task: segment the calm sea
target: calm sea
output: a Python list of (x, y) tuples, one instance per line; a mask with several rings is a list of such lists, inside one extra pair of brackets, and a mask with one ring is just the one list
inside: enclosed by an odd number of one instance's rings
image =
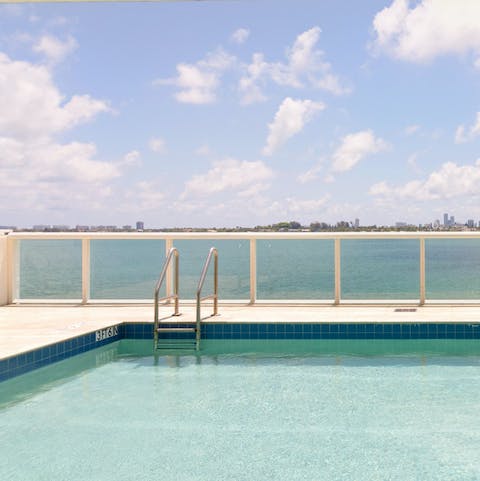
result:
[[(343, 240), (341, 247), (341, 299), (419, 299), (419, 240)], [(325, 300), (334, 298), (334, 245), (332, 240), (258, 240), (257, 245), (257, 299), (292, 299)], [(158, 240), (91, 240), (91, 299), (150, 299), (165, 256), (165, 242)], [(19, 291), (21, 299), (81, 299), (81, 240), (21, 240), (20, 244), (19, 267)], [(435, 239), (426, 241), (426, 299), (480, 299), (480, 239)], [(180, 294), (182, 299), (193, 299), (201, 270), (209, 248), (213, 245), (219, 250), (219, 294), (221, 299), (249, 299), (249, 240), (180, 240), (174, 242), (180, 253)], [(205, 287), (205, 294), (211, 289), (211, 275)]]

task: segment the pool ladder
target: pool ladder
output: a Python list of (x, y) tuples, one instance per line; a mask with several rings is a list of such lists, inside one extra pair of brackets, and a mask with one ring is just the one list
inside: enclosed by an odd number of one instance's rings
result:
[[(159, 302), (170, 302), (173, 298), (174, 302), (174, 312), (172, 316), (180, 316), (179, 307), (179, 254), (176, 248), (172, 247), (168, 253), (154, 291), (154, 349), (157, 350), (165, 349), (170, 350), (200, 350), (201, 328), (201, 302), (208, 299), (213, 299), (213, 312), (212, 317), (218, 315), (218, 252), (216, 248), (212, 247), (209, 252), (205, 261), (200, 277), (196, 293), (196, 318), (195, 322), (161, 322), (159, 319)], [(159, 293), (168, 271), (172, 259), (174, 259), (174, 287), (173, 294), (159, 298)], [(214, 290), (213, 294), (202, 297), (201, 295), (204, 284), (212, 258), (214, 259)]]

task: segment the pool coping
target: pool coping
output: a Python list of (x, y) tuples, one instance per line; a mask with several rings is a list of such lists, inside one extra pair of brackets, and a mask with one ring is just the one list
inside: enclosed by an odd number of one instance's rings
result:
[[(201, 340), (263, 340), (267, 341), (282, 340), (323, 340), (363, 340), (367, 341), (382, 340), (480, 340), (480, 323), (466, 323), (454, 322), (426, 323), (410, 322), (406, 323), (354, 322), (347, 323), (343, 322), (281, 322), (277, 323), (239, 322), (206, 322), (202, 324)], [(109, 326), (0, 359), (0, 382), (109, 344), (124, 339), (153, 340), (153, 322), (122, 322)], [(182, 338), (181, 334), (174, 333), (166, 336), (171, 339)], [(179, 322), (165, 322), (165, 328)]]
[[(382, 306), (331, 306), (287, 304), (277, 305), (220, 304), (220, 316), (210, 317), (212, 307), (207, 302), (202, 307), (202, 339), (434, 339), (479, 339), (480, 306), (408, 306), (395, 304)], [(44, 305), (12, 305), (0, 307), (0, 379), (5, 379), (6, 370), (16, 375), (120, 339), (153, 339), (152, 321), (153, 305), (83, 305), (73, 304), (68, 306)], [(195, 305), (182, 303), (180, 307), (183, 316), (172, 318), (173, 306), (161, 305), (160, 312), (161, 322), (192, 322), (195, 318)], [(105, 330), (117, 328), (117, 333), (111, 335)], [(106, 337), (96, 340), (97, 335)]]

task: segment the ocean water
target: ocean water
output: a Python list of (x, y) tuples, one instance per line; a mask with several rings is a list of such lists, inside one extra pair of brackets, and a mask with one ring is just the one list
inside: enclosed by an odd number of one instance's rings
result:
[(477, 413), (480, 376), (478, 355), (454, 356), (422, 354), (404, 355), (306, 354), (274, 355), (262, 353), (176, 356), (123, 355), (116, 345), (93, 351), (5, 382), (4, 395), (0, 390), (0, 479), (12, 481), (39, 480), (154, 481), (249, 480), (453, 480), (478, 480), (480, 476), (480, 418)]
[[(347, 300), (376, 299), (419, 299), (419, 240), (352, 240), (341, 241), (341, 298)], [(334, 298), (334, 240), (257, 240), (257, 298), (261, 300), (328, 300)], [(91, 299), (150, 299), (165, 256), (165, 242), (161, 240), (91, 240)], [(21, 299), (81, 299), (81, 240), (21, 240), (19, 252), (19, 293)], [(426, 299), (480, 299), (480, 239), (427, 239), (426, 244)], [(210, 246), (216, 246), (219, 252), (219, 299), (241, 300), (249, 298), (249, 240), (179, 240), (174, 242), (180, 253), (180, 294), (182, 299), (193, 299), (201, 270)], [(212, 290), (212, 276), (208, 276), (204, 290), (206, 294)]]

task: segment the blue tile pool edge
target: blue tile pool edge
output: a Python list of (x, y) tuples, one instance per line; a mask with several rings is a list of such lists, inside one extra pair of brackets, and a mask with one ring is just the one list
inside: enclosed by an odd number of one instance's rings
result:
[[(480, 324), (473, 323), (310, 323), (213, 323), (202, 322), (201, 339), (212, 340), (380, 340), (405, 340), (422, 339), (441, 340), (445, 339), (480, 340)], [(0, 382), (71, 357), (123, 339), (153, 339), (153, 323), (130, 323), (124, 322), (39, 348), (8, 357), (0, 360)], [(175, 323), (165, 324), (165, 327), (179, 325)], [(169, 338), (178, 338), (177, 334), (171, 334)]]
[(57, 362), (91, 350), (119, 340), (124, 338), (124, 323), (113, 325), (93, 332), (73, 337), (69, 339), (11, 356), (0, 360), (0, 382)]

